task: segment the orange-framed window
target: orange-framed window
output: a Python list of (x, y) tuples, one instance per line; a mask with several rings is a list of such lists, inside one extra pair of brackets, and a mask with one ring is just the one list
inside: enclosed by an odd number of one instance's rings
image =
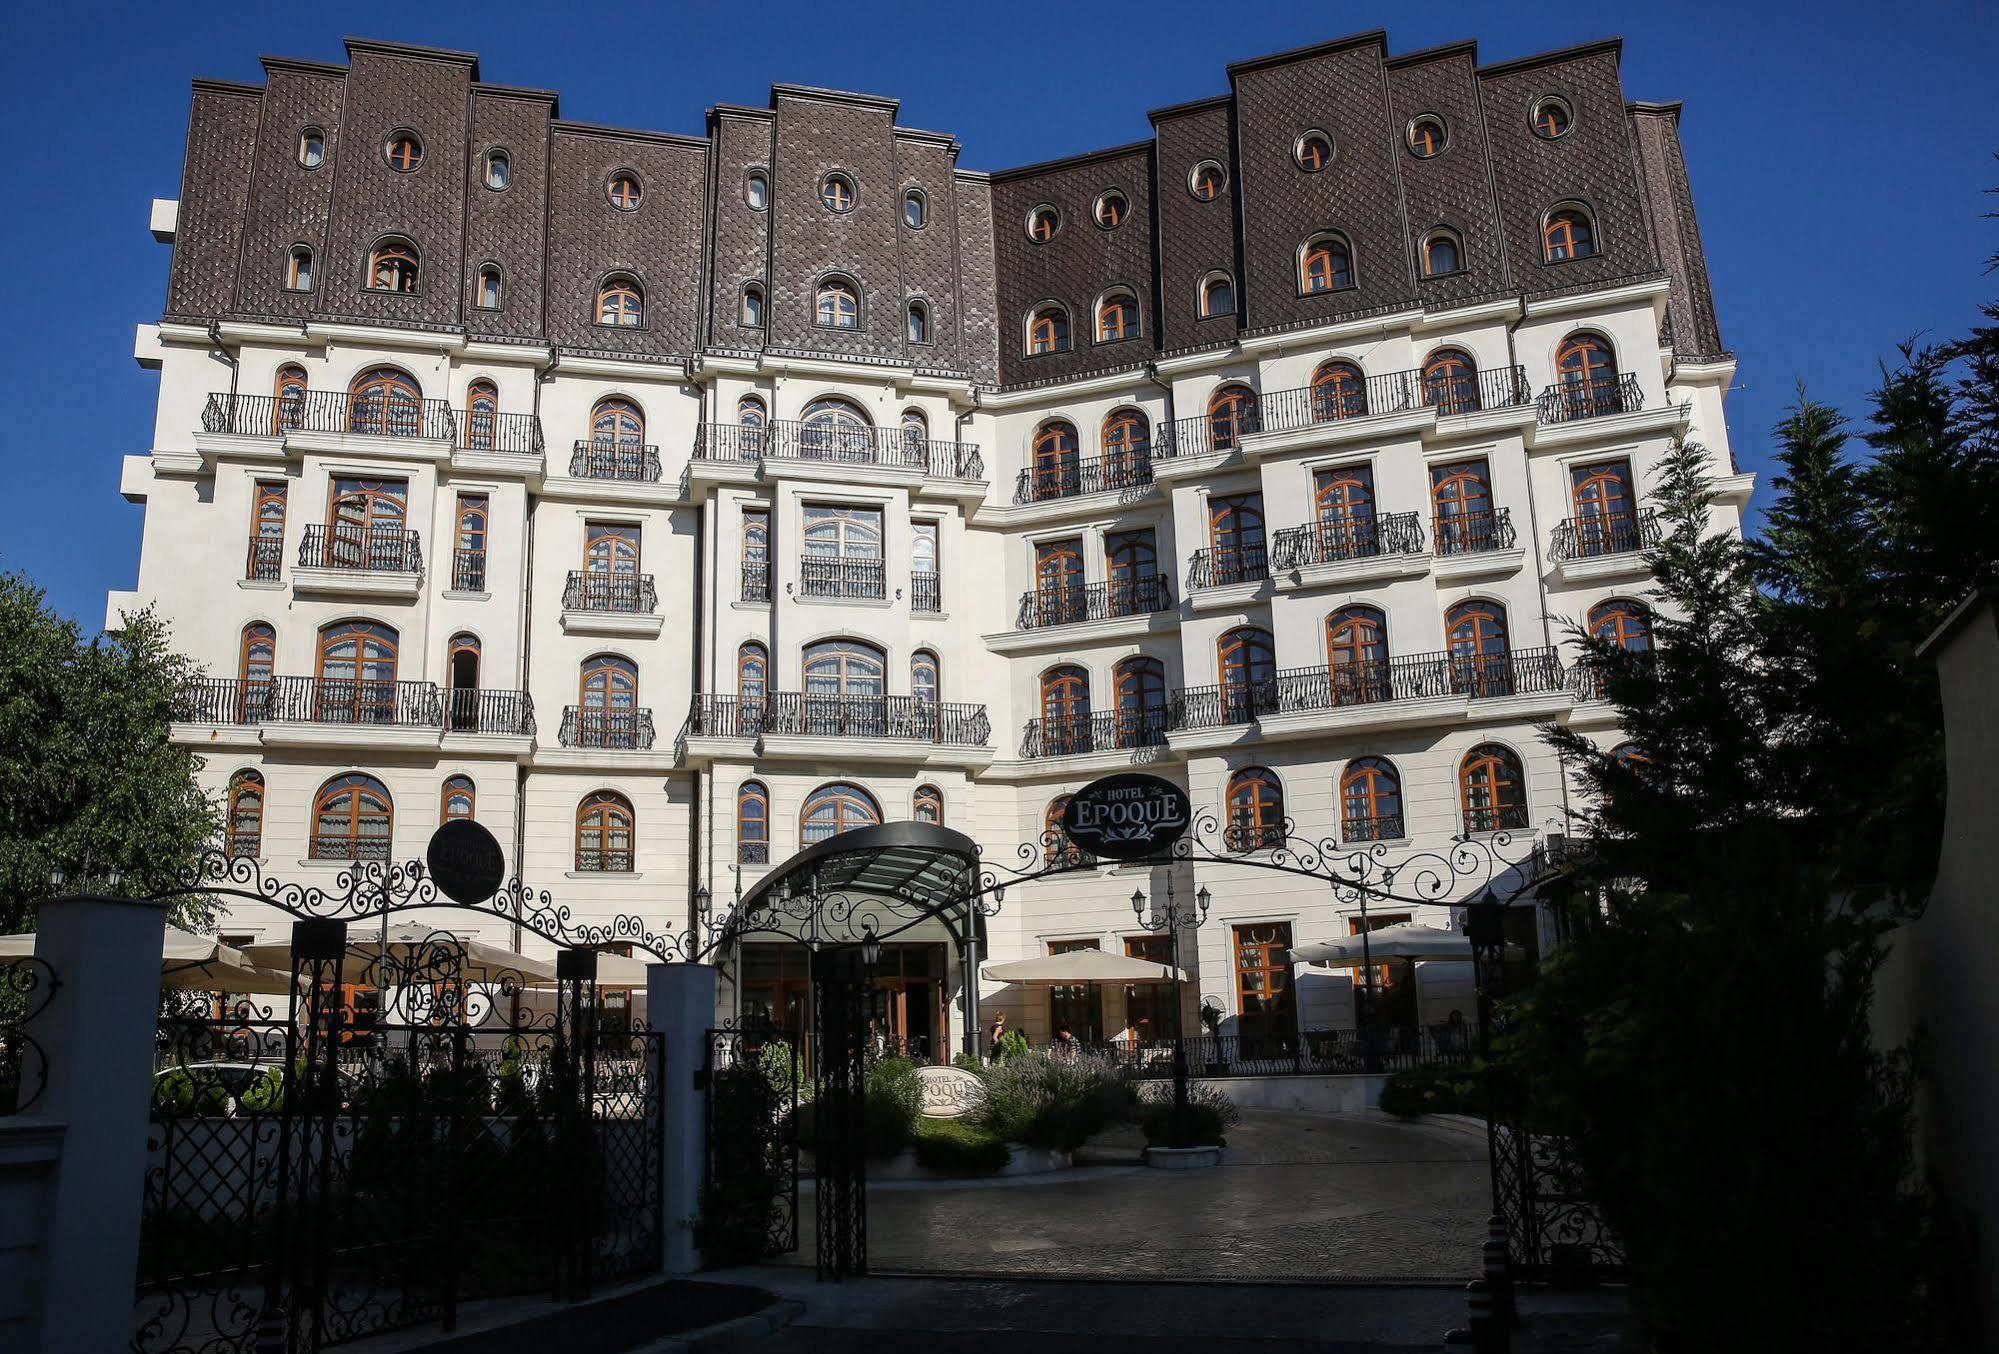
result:
[(737, 682), (739, 699), (746, 704), (761, 702), (768, 694), (769, 655), (763, 644), (757, 641), (746, 641), (738, 647)]
[(1035, 543), (1035, 584), (1045, 608), (1065, 608), (1074, 600), (1068, 595), (1084, 585), (1084, 562), (1079, 538), (1064, 538)]
[(742, 293), (740, 313), (740, 322), (744, 327), (761, 328), (765, 327), (764, 310), (764, 292), (760, 285), (753, 283), (745, 285)]
[(1134, 587), (1140, 579), (1155, 576), (1158, 572), (1158, 556), (1155, 533), (1150, 527), (1128, 531), (1108, 533), (1105, 538), (1106, 570), (1113, 589)]
[(1322, 364), (1314, 373), (1311, 384), (1314, 420), (1321, 422), (1366, 415), (1367, 409), (1365, 380), (1359, 365), (1349, 360), (1338, 359)]
[(1463, 350), (1445, 347), (1434, 352), (1426, 359), (1422, 369), (1422, 382), (1426, 402), (1436, 407), (1440, 414), (1458, 414), (1476, 411), (1480, 403), (1475, 362)]
[(635, 816), (629, 800), (617, 792), (599, 791), (585, 797), (579, 804), (576, 816), (576, 869), (580, 872), (624, 873), (633, 871), (635, 851)]
[(915, 821), (935, 826), (942, 826), (944, 818), (944, 800), (942, 792), (934, 785), (918, 786), (912, 797), (912, 815)]
[(638, 672), (635, 662), (617, 655), (600, 654), (584, 659), (579, 674), (579, 698), (586, 726), (594, 721), (596, 727), (585, 731), (601, 733), (630, 718), (636, 702)]
[(644, 443), (645, 429), (644, 416), (635, 404), (627, 398), (614, 396), (600, 399), (593, 406), (591, 416), (591, 436), (593, 444), (601, 446), (636, 447)]
[(630, 579), (638, 573), (640, 558), (640, 528), (629, 524), (586, 521), (586, 538), (585, 572), (593, 577)]
[(1288, 952), (1292, 946), (1292, 930), (1288, 921), (1253, 925), (1240, 925), (1233, 928), (1239, 1031), (1241, 1038), (1258, 1041), (1269, 1041), (1288, 1037), (1293, 1033)]
[(1028, 338), (1029, 355), (1044, 354), (1065, 351), (1069, 348), (1069, 327), (1067, 312), (1058, 305), (1048, 305), (1037, 309), (1030, 318)]
[(842, 174), (829, 174), (823, 179), (820, 194), (823, 205), (830, 210), (839, 213), (845, 213), (852, 209), (855, 199), (855, 192), (852, 182)]
[(393, 240), (380, 243), (370, 255), (368, 274), (368, 289), (408, 294), (418, 291), (419, 273), (419, 256), (415, 246), (405, 241)]
[(1447, 613), (1447, 637), (1454, 657), (1485, 657), (1505, 655), (1508, 645), (1508, 629), (1504, 610), (1498, 603), (1475, 598), (1452, 606)]
[(832, 639), (814, 643), (806, 647), (803, 656), (803, 672), (807, 697), (879, 699), (886, 691), (886, 655), (879, 646), (861, 640)]
[(1385, 614), (1373, 606), (1351, 605), (1332, 612), (1326, 619), (1328, 665), (1332, 699), (1336, 704), (1357, 703), (1384, 697), (1388, 673)]
[(1127, 217), (1129, 209), (1127, 200), (1122, 194), (1114, 191), (1105, 193), (1096, 201), (1095, 210), (1097, 224), (1106, 229), (1114, 229), (1122, 224)]
[(737, 407), (738, 424), (744, 428), (761, 430), (765, 425), (767, 416), (765, 404), (760, 397), (749, 395), (739, 400)]
[(935, 707), (939, 697), (941, 682), (941, 664), (936, 654), (929, 649), (918, 649), (912, 654), (910, 670), (911, 696), (916, 703)]
[(440, 799), (440, 825), (459, 819), (470, 819), (474, 817), (476, 798), (476, 789), (473, 781), (466, 775), (453, 775), (445, 779), (441, 786)]
[(271, 432), (275, 435), (297, 426), (304, 419), (307, 400), (307, 377), (303, 368), (295, 364), (286, 364), (278, 369), (274, 380), (275, 407)]
[(642, 195), (641, 187), (636, 177), (628, 172), (621, 172), (612, 176), (606, 186), (607, 197), (613, 206), (622, 211), (633, 211), (639, 206)]
[(914, 344), (926, 344), (930, 342), (929, 311), (927, 306), (922, 300), (913, 300), (908, 305), (906, 313), (906, 332), (908, 341)]
[(1303, 292), (1311, 294), (1348, 288), (1353, 285), (1351, 251), (1344, 241), (1333, 237), (1323, 237), (1311, 241), (1302, 252), (1300, 263), (1300, 285)]
[(1100, 444), (1107, 472), (1114, 477), (1114, 483), (1121, 485), (1127, 480), (1118, 476), (1141, 470), (1149, 461), (1149, 422), (1138, 410), (1121, 408), (1106, 416), (1101, 431)]
[(1274, 773), (1260, 767), (1241, 770), (1232, 775), (1227, 787), (1228, 845), (1237, 851), (1253, 851), (1281, 843), (1286, 835), (1282, 786)]
[(1299, 168), (1311, 173), (1319, 172), (1330, 162), (1332, 155), (1331, 143), (1323, 133), (1312, 131), (1298, 138), (1294, 152), (1294, 159)]
[(1148, 656), (1133, 656), (1122, 660), (1113, 668), (1112, 683), (1121, 747), (1134, 745), (1132, 740), (1142, 734), (1160, 732), (1163, 728), (1163, 714), (1166, 702), (1165, 668), (1161, 660)]
[(476, 636), (466, 632), (460, 632), (452, 636), (448, 643), (446, 672), (450, 688), (455, 691), (476, 692), (479, 686), (481, 643)]
[(1567, 208), (1550, 213), (1543, 228), (1544, 256), (1549, 263), (1587, 258), (1596, 252), (1592, 225), (1587, 215), (1579, 209)]
[(1376, 508), (1372, 469), (1364, 464), (1323, 468), (1314, 472), (1314, 502), (1316, 519), (1320, 524), (1345, 529), (1364, 529), (1374, 521)]
[(1233, 315), (1236, 310), (1235, 292), (1231, 278), (1225, 274), (1217, 274), (1204, 280), (1199, 291), (1199, 313), (1202, 318), (1212, 318)]
[(396, 673), (399, 639), (395, 630), (375, 622), (351, 621), (332, 624), (320, 631), (316, 673), (318, 683), (314, 719), (327, 723), (392, 723), (396, 709)]
[(245, 626), (241, 634), (239, 649), (239, 673), (243, 688), (238, 718), (246, 719), (261, 712), (275, 680), (275, 633), (272, 625), (262, 622), (254, 622)]
[(417, 382), (407, 373), (392, 367), (373, 367), (357, 375), (348, 387), (348, 422), (350, 432), (392, 436), (415, 436), (422, 432), (422, 395)]
[(465, 434), (467, 447), (471, 449), (492, 449), (495, 445), (498, 405), (498, 393), (495, 383), (486, 379), (479, 379), (468, 383), (466, 396), (467, 424)]
[(285, 288), (289, 290), (309, 293), (313, 287), (313, 252), (308, 246), (300, 245), (292, 247), (287, 256)]
[(1072, 866), (1090, 863), (1093, 858), (1069, 837), (1063, 826), (1063, 819), (1072, 796), (1067, 793), (1052, 798), (1044, 810), (1042, 842), (1044, 862)]
[(1557, 139), (1569, 130), (1571, 119), (1567, 106), (1558, 99), (1547, 99), (1540, 102), (1534, 110), (1533, 125), (1537, 133), (1545, 139)]
[[(1170, 1036), (1173, 1026), (1172, 1003), (1174, 985), (1169, 981), (1125, 983), (1126, 1026), (1136, 1047), (1144, 1048)], [(1173, 944), (1170, 935), (1147, 935), (1125, 936), (1122, 943), (1126, 957), (1167, 966), (1173, 962)]]
[(420, 140), (413, 133), (399, 132), (390, 139), (385, 150), (386, 157), (392, 168), (405, 173), (413, 172), (420, 166), (423, 156), (423, 150)]
[(1419, 158), (1432, 158), (1441, 152), (1445, 144), (1445, 129), (1443, 123), (1433, 116), (1426, 115), (1413, 120), (1408, 128), (1407, 139), (1410, 150)]
[(1432, 506), (1436, 521), (1442, 523), (1491, 512), (1490, 468), (1484, 457), (1470, 460), (1433, 465), (1430, 470)]
[(498, 265), (488, 264), (478, 270), (475, 296), (475, 308), (492, 310), (500, 308), (502, 301), (502, 273)]
[(741, 783), (737, 793), (736, 825), (739, 864), (767, 864), (769, 859), (770, 825), (770, 809), (768, 789), (760, 782), (752, 780)]
[(288, 503), (288, 482), (281, 480), (260, 480), (255, 482), (253, 506), (253, 531), (259, 542), (281, 542), (284, 534)]
[(1069, 728), (1088, 720), (1091, 710), (1088, 672), (1078, 665), (1064, 664), (1049, 669), (1042, 673), (1039, 684), (1042, 716), (1049, 729)]
[(388, 860), (393, 826), (393, 802), (385, 786), (376, 777), (354, 772), (328, 780), (315, 795), (309, 854), (312, 859)]
[(1437, 231), (1427, 236), (1423, 242), (1421, 254), (1423, 276), (1436, 277), (1459, 272), (1463, 267), (1461, 246), (1457, 236), (1449, 231)]
[(1617, 376), (1614, 354), (1608, 341), (1600, 335), (1586, 332), (1568, 337), (1558, 348), (1556, 362), (1558, 376), (1564, 385), (1577, 388), (1587, 394), (1606, 393), (1615, 383)]
[(1208, 507), (1209, 545), (1216, 555), (1226, 559), (1259, 554), (1265, 545), (1265, 523), (1261, 493), (1215, 496), (1210, 499)]
[(1206, 407), (1211, 446), (1215, 449), (1232, 449), (1241, 433), (1258, 431), (1256, 396), (1247, 386), (1230, 382), (1218, 388), (1211, 394)]
[(1511, 749), (1497, 744), (1480, 744), (1466, 754), (1460, 765), (1459, 780), (1465, 831), (1473, 833), (1524, 829), (1528, 823), (1524, 776), (1519, 758)]
[(1366, 842), (1396, 839), (1407, 835), (1404, 822), (1399, 774), (1393, 764), (1383, 758), (1365, 755), (1350, 762), (1340, 778), (1342, 839), (1351, 842)]
[(245, 769), (233, 775), (229, 783), (226, 821), (225, 852), (230, 857), (255, 857), (261, 854), (261, 826), (265, 803), (265, 782), (261, 773), (253, 769)]
[(1064, 420), (1052, 420), (1038, 427), (1033, 442), (1033, 478), (1038, 497), (1050, 497), (1079, 491), (1079, 439), (1074, 425)]
[(1629, 461), (1620, 459), (1575, 466), (1570, 471), (1572, 498), (1576, 518), (1598, 522), (1628, 520), (1634, 509)]
[(1189, 179), (1190, 192), (1197, 200), (1205, 202), (1214, 200), (1220, 196), (1225, 182), (1221, 167), (1211, 162), (1204, 162), (1196, 166)]
[(768, 569), (770, 561), (770, 515), (768, 509), (746, 509), (743, 514), (742, 562), (746, 567)]
[(804, 844), (810, 845), (847, 831), (862, 827), (878, 825), (881, 821), (881, 810), (873, 795), (862, 787), (848, 782), (834, 782), (817, 788), (808, 795), (801, 810), (801, 837)]
[(816, 295), (815, 323), (823, 327), (850, 329), (857, 328), (859, 311), (858, 294), (853, 285), (842, 279), (830, 279), (821, 283)]
[(1116, 294), (1105, 297), (1098, 307), (1097, 336), (1098, 342), (1114, 342), (1138, 336), (1138, 314), (1135, 300), (1128, 295)]
[(1613, 599), (1594, 606), (1587, 615), (1590, 634), (1602, 641), (1631, 652), (1647, 652), (1653, 647), (1650, 611), (1641, 604), (1625, 599)]
[(1270, 632), (1259, 627), (1243, 626), (1226, 631), (1217, 641), (1218, 667), (1223, 698), (1236, 720), (1247, 716), (1245, 703), (1254, 692), (1269, 685), (1275, 678), (1274, 646)]
[(1052, 239), (1059, 229), (1060, 217), (1053, 207), (1044, 206), (1034, 209), (1030, 214), (1028, 224), (1028, 237), (1037, 243), (1045, 243)]
[(641, 291), (635, 279), (623, 276), (616, 276), (606, 280), (599, 292), (597, 304), (597, 323), (604, 325), (626, 327), (638, 327), (643, 321), (643, 301)]

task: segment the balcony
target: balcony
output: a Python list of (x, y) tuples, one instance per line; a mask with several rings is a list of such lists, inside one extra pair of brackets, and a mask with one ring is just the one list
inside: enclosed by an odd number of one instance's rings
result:
[(1308, 725), (1322, 731), (1326, 724), (1321, 712), (1444, 699), (1480, 700), (1523, 695), (1568, 695), (1567, 676), (1556, 649), (1545, 647), (1492, 655), (1469, 656), (1440, 652), (1280, 671), (1261, 681), (1177, 689), (1169, 706), (1169, 728), (1176, 731), (1219, 728), (1281, 715), (1314, 715)]
[(300, 592), (360, 594), (413, 599), (418, 594), (423, 565), (419, 533), (403, 526), (334, 524), (330, 526), (315, 524), (306, 527), (301, 540), (292, 586)]
[(658, 613), (654, 575), (581, 570), (568, 572), (562, 599), (561, 623), (566, 633), (658, 635), (663, 627), (663, 619)]
[(1654, 508), (1637, 513), (1593, 514), (1567, 519), (1557, 524), (1552, 534), (1549, 554), (1564, 582), (1581, 582), (1643, 573), (1650, 567), (1643, 552), (1659, 544), (1661, 534)]
[(1109, 457), (1095, 456), (1071, 458), (1023, 469), (1018, 475), (1013, 500), (1016, 505), (1034, 504), (1095, 494), (1147, 488), (1154, 482), (1152, 460), (1148, 450), (1135, 450), (1125, 455)]
[(483, 549), (461, 549), (454, 550), (453, 554), (450, 587), (451, 592), (481, 594), (486, 592), (487, 570), (487, 556)]
[[(342, 678), (277, 676), (256, 680), (201, 678), (190, 682), (178, 695), (172, 717), (174, 723), (261, 731), (248, 741), (298, 746), (352, 746), (411, 747), (434, 746), (447, 721), (446, 694), (431, 682)], [(533, 734), (532, 711), (524, 692), (453, 692), (451, 698), (477, 697), (463, 713), (494, 725), (489, 731)]]
[(917, 471), (931, 477), (976, 480), (984, 479), (985, 469), (976, 444), (918, 438), (903, 428), (862, 427), (850, 424), (808, 424), (796, 421), (773, 421), (760, 426), (713, 423), (698, 425), (691, 455), (694, 461), (756, 464), (768, 459), (788, 459)]
[(1511, 521), (1509, 507), (1466, 512), (1432, 518), (1435, 553), (1440, 557), (1453, 558), (1516, 549), (1516, 534)]
[(1340, 836), (1343, 842), (1351, 844), (1398, 840), (1407, 836), (1404, 817), (1400, 814), (1383, 814), (1364, 817), (1343, 817)]
[(316, 834), (309, 837), (308, 855), (315, 860), (389, 861), (391, 853), (391, 842), (388, 836), (370, 837)]
[(913, 570), (911, 577), (911, 603), (913, 611), (920, 614), (941, 614), (941, 577), (937, 571)]
[(634, 852), (629, 848), (596, 849), (579, 847), (576, 854), (575, 872), (580, 873), (630, 873), (634, 871)]
[(263, 719), (265, 723), (304, 723), (328, 725), (439, 729), (443, 723), (443, 704), (439, 688), (432, 682), (341, 678), (280, 676), (268, 684), (269, 700)]
[(295, 433), (366, 436), (405, 439), (435, 439), (452, 442), (457, 438), (457, 417), (444, 401), (382, 396), (379, 392), (356, 396), (337, 391), (307, 391), (284, 396), (211, 393), (202, 414), (202, 432), (263, 437), (287, 437)]
[(536, 731), (532, 699), (526, 691), (479, 688), (454, 688), (443, 691), (445, 728), (446, 734), (466, 734), (532, 737)]
[(458, 410), (452, 412), (456, 430), (455, 450), (506, 456), (539, 457), (544, 453), (544, 440), (539, 417), (533, 414), (496, 412), (488, 410)]
[(831, 738), (978, 747), (987, 745), (991, 727), (984, 704), (941, 702), (910, 696), (830, 695), (775, 692), (759, 697), (697, 695), (692, 700), (685, 737), (718, 739)]
[[(1395, 557), (1419, 557), (1425, 554), (1425, 538), (1419, 514), (1413, 512), (1319, 521), (1278, 531), (1273, 539), (1272, 557), (1275, 569), (1280, 572), (1380, 560)], [(1354, 577), (1355, 571), (1344, 570), (1339, 577)]]
[(1168, 578), (1153, 573), (1143, 575), (1088, 584), (1074, 584), (1031, 590), (1021, 596), (1016, 628), (1022, 631), (1143, 616), (1173, 608)]
[(575, 442), (569, 469), (570, 477), (591, 480), (649, 484), (660, 482), (662, 472), (657, 446), (622, 441), (581, 439)]
[(1077, 714), (1026, 721), (1020, 755), (1029, 759), (1084, 755), (1103, 752), (1133, 751), (1165, 745), (1169, 711), (1163, 705), (1148, 708)]
[(1544, 389), (1536, 402), (1538, 420), (1544, 423), (1563, 423), (1606, 416), (1639, 412), (1643, 407), (1643, 394), (1635, 373), (1587, 381), (1561, 381)]
[(1474, 834), (1501, 831), (1525, 831), (1530, 826), (1528, 808), (1524, 804), (1486, 807), (1467, 806), (1464, 810), (1464, 826), (1467, 834)]
[(1439, 417), (1528, 406), (1532, 394), (1521, 366), (1485, 369), (1457, 378), (1426, 379), (1420, 368), (1368, 376), (1356, 386), (1310, 387), (1263, 393), (1241, 412), (1220, 418), (1201, 414), (1163, 425), (1153, 453), (1161, 461), (1232, 452), (1243, 438), (1329, 428), (1358, 420), (1434, 409)]
[(771, 568), (768, 560), (744, 563), (741, 567), (741, 600), (748, 602), (768, 603), (771, 599)]
[(800, 593), (803, 597), (845, 600), (880, 600), (886, 598), (884, 561), (879, 558), (857, 557), (808, 557), (800, 560)]
[(246, 554), (245, 581), (266, 582), (280, 581), (283, 542), (281, 537), (257, 535), (249, 537)]
[(650, 709), (610, 709), (569, 706), (564, 711), (558, 735), (560, 747), (620, 751), (651, 751), (655, 740), (655, 732)]
[(1258, 583), (1270, 578), (1269, 558), (1264, 543), (1254, 543), (1232, 548), (1204, 549), (1195, 552), (1191, 560), (1188, 585), (1192, 591)]

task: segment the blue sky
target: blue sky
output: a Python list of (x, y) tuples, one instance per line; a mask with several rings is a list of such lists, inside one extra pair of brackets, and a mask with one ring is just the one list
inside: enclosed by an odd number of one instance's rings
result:
[(0, 413), (8, 492), (0, 496), (0, 570), (26, 569), (61, 609), (93, 628), (102, 622), (105, 591), (135, 583), (142, 511), (117, 496), (120, 456), (148, 451), (156, 380), (131, 360), (134, 325), (159, 318), (169, 253), (146, 233), (149, 199), (177, 195), (191, 77), (258, 80), (260, 52), (341, 61), (343, 33), (477, 50), (485, 79), (557, 89), (570, 119), (698, 133), (713, 102), (763, 103), (774, 79), (898, 96), (905, 124), (956, 133), (968, 168), (1001, 168), (1146, 137), (1145, 109), (1224, 91), (1226, 62), (1381, 26), (1395, 52), (1471, 37), (1490, 61), (1621, 33), (1627, 96), (1687, 103), (1682, 127), (1725, 339), (1741, 361), (1729, 408), (1733, 442), (1746, 467), (1765, 468), (1769, 429), (1804, 379), (1813, 394), (1858, 413), (1882, 357), (1909, 334), (1957, 335), (1999, 286), (1980, 269), (1999, 241), (1985, 189), (1999, 185), (1999, 4), (1823, 3), (1609, 6), (1183, 2), (878, 5), (859, 3), (458, 4), (34, 4), (0, 5), (0, 156), (12, 188), (0, 212)]

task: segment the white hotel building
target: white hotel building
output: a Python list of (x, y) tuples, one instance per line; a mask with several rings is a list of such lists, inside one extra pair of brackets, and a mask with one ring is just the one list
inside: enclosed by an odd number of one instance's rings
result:
[[(635, 913), (658, 931), (691, 927), (697, 888), (725, 903), (803, 845), (858, 823), (915, 818), (959, 828), (1009, 865), (1074, 788), (1120, 768), (1169, 777), (1255, 851), (1278, 832), (1403, 855), (1506, 829), (1523, 845), (1565, 823), (1571, 789), (1535, 727), (1556, 720), (1617, 743), (1613, 714), (1572, 680), (1572, 625), (1644, 639), (1651, 472), (1676, 435), (1707, 447), (1729, 527), (1752, 484), (1733, 468), (1722, 403), (1734, 366), (1720, 341), (1677, 134), (1678, 106), (1626, 101), (1614, 41), (1483, 67), (1470, 43), (1395, 56), (1374, 32), (1229, 67), (1225, 95), (1152, 112), (1148, 141), (1001, 173), (963, 170), (952, 136), (897, 126), (894, 100), (779, 84), (765, 107), (717, 106), (694, 137), (564, 122), (552, 92), (484, 83), (470, 54), (352, 40), (345, 65), (267, 58), (263, 85), (196, 81), (180, 199), (155, 203), (153, 231), (175, 251), (163, 318), (140, 327), (137, 359), (160, 374), (153, 445), (124, 459), (121, 492), (148, 509), (137, 587), (111, 595), (106, 620), (150, 603), (211, 674), (174, 728), (229, 811), (229, 845), (280, 877), (328, 885), (352, 858), (417, 858), (442, 818), (472, 814), (505, 844), (509, 868), (586, 920)], [(1175, 890), (1209, 889), (1214, 910), (1188, 941), (1189, 992), (1233, 1034), (1353, 1024), (1344, 976), (1286, 987), (1284, 950), (1360, 924), (1320, 883), (1224, 864), (1178, 868)], [(1006, 961), (1082, 945), (1156, 955), (1128, 899), (1165, 888), (1164, 870), (1105, 870), (1012, 889), (987, 926), (985, 958)], [(957, 958), (917, 933), (890, 947), (879, 972), (885, 1021), (944, 1056), (961, 1033)], [(1063, 1022), (1085, 1038), (1164, 1018), (1158, 992), (987, 985), (981, 1003), (1038, 1039)], [(724, 1004), (798, 1023), (807, 987), (800, 949), (753, 941), (725, 959)], [(1398, 1018), (1427, 1024), (1469, 1004), (1462, 975), (1436, 972)], [(236, 910), (224, 934), (281, 939), (286, 918)], [(1452, 925), (1450, 907), (1376, 908), (1372, 917)], [(503, 922), (454, 913), (448, 924), (513, 944)]]

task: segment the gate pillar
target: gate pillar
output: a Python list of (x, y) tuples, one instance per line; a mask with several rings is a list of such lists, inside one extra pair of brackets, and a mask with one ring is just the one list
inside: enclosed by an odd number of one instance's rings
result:
[(35, 954), (59, 986), (27, 1030), (46, 1056), (46, 1082), (27, 1114), (5, 1122), (17, 1131), (40, 1119), (60, 1141), (59, 1152), (48, 1167), (43, 1193), (39, 1332), (25, 1347), (32, 1351), (124, 1350), (131, 1340), (130, 1292), (137, 1274), (165, 910), (160, 904), (112, 898), (78, 897), (47, 901), (40, 906)]
[(661, 1093), (661, 1165), (663, 1224), (663, 1270), (669, 1274), (692, 1274), (702, 1264), (689, 1222), (698, 1212), (707, 1151), (705, 1092), (695, 1085), (704, 1067), (708, 1028), (716, 1022), (717, 968), (703, 964), (676, 963), (647, 965), (648, 1026), (661, 1042), (664, 1071)]

